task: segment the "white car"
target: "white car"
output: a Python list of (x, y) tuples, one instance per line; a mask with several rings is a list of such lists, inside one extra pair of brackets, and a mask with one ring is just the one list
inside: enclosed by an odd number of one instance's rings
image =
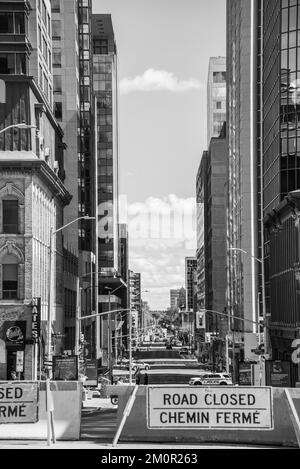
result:
[(230, 375), (226, 373), (207, 373), (200, 376), (191, 378), (189, 382), (189, 385), (193, 386), (208, 385), (233, 385), (232, 379)]
[(134, 370), (141, 369), (148, 370), (150, 369), (150, 365), (148, 363), (140, 362), (132, 362), (132, 369)]
[[(150, 369), (150, 365), (147, 363), (141, 362), (137, 362), (133, 360), (132, 363), (132, 369), (135, 370), (139, 369), (143, 369), (147, 370)], [(128, 367), (129, 365), (129, 360), (127, 359), (123, 359), (122, 363), (123, 365)]]

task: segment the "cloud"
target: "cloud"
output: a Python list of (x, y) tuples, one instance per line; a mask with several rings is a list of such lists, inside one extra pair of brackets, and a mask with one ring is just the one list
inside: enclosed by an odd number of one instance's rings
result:
[(126, 220), (131, 239), (140, 245), (146, 239), (150, 242), (150, 246), (153, 246), (153, 242), (163, 240), (165, 245), (173, 248), (193, 243), (196, 236), (196, 198), (190, 198), (182, 199), (171, 193), (168, 197), (160, 198), (149, 197), (143, 202), (138, 202), (128, 205), (122, 204), (126, 211)]
[(162, 70), (155, 70), (150, 68), (141, 75), (139, 75), (133, 78), (124, 78), (120, 80), (119, 87), (121, 94), (127, 94), (131, 92), (142, 91), (167, 91), (180, 93), (202, 88), (201, 82), (194, 78), (190, 78), (187, 80), (180, 80), (170, 72)]
[[(185, 257), (195, 256), (196, 248), (196, 233), (195, 229), (196, 209), (196, 203), (195, 198), (180, 198), (173, 194), (160, 198), (150, 197), (143, 202), (130, 204), (127, 208), (128, 218), (130, 256), (130, 269), (142, 273), (142, 288), (150, 291), (143, 297), (148, 301), (152, 310), (168, 308), (170, 304), (169, 290), (173, 288), (179, 288), (185, 285)], [(147, 214), (143, 221), (147, 228), (145, 232), (147, 236), (138, 236), (136, 229), (136, 224), (131, 222), (136, 220), (140, 213)], [(174, 230), (174, 219), (176, 228)]]

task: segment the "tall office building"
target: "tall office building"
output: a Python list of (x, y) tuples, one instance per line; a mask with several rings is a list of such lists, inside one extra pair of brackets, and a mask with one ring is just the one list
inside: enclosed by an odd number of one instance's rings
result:
[[(97, 205), (98, 227), (98, 252), (99, 292), (98, 299), (100, 311), (104, 312), (108, 310), (109, 306), (113, 309), (126, 308), (127, 304), (126, 295), (127, 284), (121, 276), (121, 270), (119, 250), (120, 248), (118, 194), (119, 181), (118, 129), (118, 104), (117, 83), (118, 57), (111, 17), (111, 15), (106, 14), (93, 15), (92, 24), (93, 72), (93, 86), (95, 97), (97, 138), (96, 142), (97, 162)], [(107, 353), (107, 320), (104, 316), (101, 327), (102, 335), (101, 344), (103, 355), (102, 364), (105, 364)], [(112, 317), (112, 328), (114, 331), (116, 324), (115, 317)]]
[(99, 267), (105, 273), (115, 272), (119, 270), (118, 245), (119, 240), (118, 225), (118, 219), (119, 215), (118, 208), (118, 135), (117, 94), (117, 52), (112, 24), (110, 15), (93, 15), (93, 67), (94, 89), (96, 98), (97, 120), (97, 142), (98, 168), (98, 204), (99, 226), (98, 230), (99, 242)]
[[(238, 315), (254, 320), (263, 315), (267, 326), (265, 330), (265, 343), (268, 353), (279, 359), (290, 359), (292, 351), (291, 343), (296, 336), (299, 319), (297, 299), (297, 270), (290, 267), (297, 264), (299, 258), (292, 240), (297, 231), (291, 216), (286, 216), (289, 209), (284, 207), (297, 206), (292, 195), (288, 196), (288, 203), (284, 203), (285, 196), (300, 188), (299, 170), (300, 162), (298, 127), (299, 106), (298, 95), (299, 42), (297, 38), (299, 7), (296, 1), (237, 1), (231, 0), (227, 2), (228, 60), (228, 118), (229, 152), (228, 247), (244, 249), (248, 254), (231, 251), (228, 255), (228, 307)], [(278, 233), (275, 240), (274, 230), (279, 229)], [(266, 226), (264, 231), (263, 222), (264, 218)]]
[[(258, 103), (257, 98), (256, 66), (257, 62), (255, 42), (256, 20), (255, 11), (256, 1), (242, 0), (227, 0), (227, 132), (228, 136), (227, 227), (227, 305), (229, 313), (247, 320), (245, 321), (237, 320), (231, 325), (237, 330), (253, 331), (253, 324), (247, 321), (257, 321), (258, 317), (259, 283), (258, 275), (261, 264), (254, 259), (260, 256), (259, 249), (258, 231), (259, 201), (257, 195), (259, 191), (258, 174), (258, 161), (259, 157), (256, 152), (256, 111)], [(248, 254), (242, 253), (241, 249)]]
[(196, 304), (197, 294), (197, 259), (193, 257), (185, 257), (185, 273), (186, 295), (186, 311), (195, 311), (197, 306)]
[(186, 291), (184, 287), (181, 287), (179, 290), (178, 306), (180, 310), (184, 310), (186, 307)]
[[(63, 348), (62, 338), (64, 333), (63, 248), (62, 232), (50, 233), (63, 225), (63, 209), (72, 199), (64, 184), (63, 149), (63, 132), (52, 112), (52, 77), (51, 10), (49, 0), (34, 2), (2, 1), (0, 5), (0, 86), (1, 90), (0, 107), (0, 202), (1, 206), (0, 275), (0, 380), (11, 379), (11, 371), (17, 371), (18, 379), (32, 380), (38, 378), (38, 371), (44, 369), (44, 358), (51, 360), (53, 352), (59, 354)], [(53, 243), (51, 284), (49, 284), (50, 238)], [(54, 339), (48, 344), (49, 331)], [(50, 325), (48, 321), (48, 311), (50, 315)]]
[(207, 148), (209, 145), (212, 137), (219, 137), (223, 124), (226, 119), (226, 57), (211, 57), (209, 61), (209, 66), (207, 86)]
[(140, 320), (141, 318), (141, 274), (133, 271), (129, 270), (128, 274), (129, 288), (129, 294), (130, 308), (135, 310), (138, 311), (138, 316)]
[(196, 190), (197, 212), (197, 248), (196, 252), (197, 264), (197, 309), (205, 309), (206, 305), (206, 293), (207, 289), (206, 285), (207, 277), (206, 273), (207, 269), (206, 262), (207, 262), (205, 236), (205, 228), (207, 221), (207, 208), (208, 204), (207, 195), (207, 150), (202, 155), (201, 161), (198, 170), (196, 180)]
[[(222, 312), (226, 305), (226, 215), (225, 186), (227, 175), (227, 142), (225, 132), (222, 137), (216, 138), (212, 138), (210, 144), (207, 154), (207, 171), (206, 175), (207, 197), (207, 215), (204, 226), (204, 230), (206, 262), (206, 282), (205, 299), (206, 309), (213, 311)], [(226, 319), (216, 314), (210, 313), (206, 313), (206, 328), (208, 332), (215, 332), (225, 339), (225, 334), (227, 331), (227, 324)]]
[(270, 317), (268, 330), (274, 359), (290, 360), (293, 352), (292, 343), (294, 339), (299, 337), (300, 311), (297, 288), (300, 253), (297, 246), (299, 206), (300, 172), (300, 101), (299, 96), (300, 62), (300, 2), (290, 0), (274, 1), (265, 0), (260, 7), (260, 29), (264, 34), (263, 49), (259, 51), (262, 58), (263, 73), (261, 82), (262, 112), (261, 116), (262, 126), (261, 150), (263, 162), (263, 211), (267, 227), (265, 243), (266, 283), (266, 300), (267, 313)]
[(174, 309), (178, 308), (179, 299), (179, 295), (180, 291), (179, 289), (171, 289), (170, 292), (170, 307)]
[[(86, 215), (95, 216), (95, 179), (96, 170), (94, 144), (93, 117), (93, 91), (91, 31), (92, 2), (79, 0), (52, 0), (52, 38), (53, 52), (52, 56), (53, 74), (54, 113), (64, 132), (65, 138), (65, 183), (72, 196), (72, 200), (64, 213), (64, 220), (66, 224)], [(76, 303), (80, 302), (82, 316), (89, 314), (95, 309), (95, 273), (96, 233), (94, 221), (87, 221), (80, 219), (64, 230), (65, 272), (64, 276), (65, 300), (65, 349), (74, 351), (76, 331), (75, 319)], [(89, 345), (90, 356), (96, 357), (96, 330), (95, 319), (89, 319), (81, 322), (81, 331)], [(77, 282), (79, 275), (79, 289)]]

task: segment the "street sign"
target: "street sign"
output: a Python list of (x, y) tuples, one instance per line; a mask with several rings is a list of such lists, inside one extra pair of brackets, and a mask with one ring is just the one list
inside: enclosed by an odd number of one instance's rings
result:
[(78, 362), (77, 364), (78, 357), (74, 355), (75, 356), (53, 356), (53, 379), (56, 380), (78, 380)]
[(31, 326), (32, 333), (32, 338), (34, 342), (34, 343), (38, 343), (40, 336), (40, 330), (41, 310), (41, 298), (33, 298), (32, 303), (32, 328)]
[(21, 381), (23, 382), (0, 382), (0, 424), (17, 423), (34, 423), (38, 421), (38, 383), (27, 382)]
[(267, 430), (273, 429), (273, 413), (272, 388), (264, 387), (227, 387), (207, 388), (175, 387), (159, 386), (153, 387), (149, 386), (147, 396), (147, 422), (148, 428), (167, 429), (184, 429), (189, 428), (208, 429)]

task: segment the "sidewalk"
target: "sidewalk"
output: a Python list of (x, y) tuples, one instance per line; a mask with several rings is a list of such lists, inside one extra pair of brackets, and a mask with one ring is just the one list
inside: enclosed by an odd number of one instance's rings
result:
[[(276, 447), (237, 445), (206, 444), (192, 445), (172, 444), (167, 444), (135, 443), (118, 443), (116, 447), (114, 447), (110, 444), (97, 443), (97, 441), (92, 442), (80, 441), (59, 441), (55, 444), (48, 446), (46, 441), (26, 441), (22, 442), (18, 441), (0, 441), (0, 450), (5, 449), (13, 450), (18, 449), (50, 449), (93, 450), (99, 450), (103, 449), (107, 451), (112, 450), (137, 449), (145, 449), (149, 450), (156, 449), (172, 449), (177, 450), (186, 449), (190, 450), (195, 449), (276, 449), (280, 447)], [(279, 448), (281, 449), (287, 449), (289, 448)]]

